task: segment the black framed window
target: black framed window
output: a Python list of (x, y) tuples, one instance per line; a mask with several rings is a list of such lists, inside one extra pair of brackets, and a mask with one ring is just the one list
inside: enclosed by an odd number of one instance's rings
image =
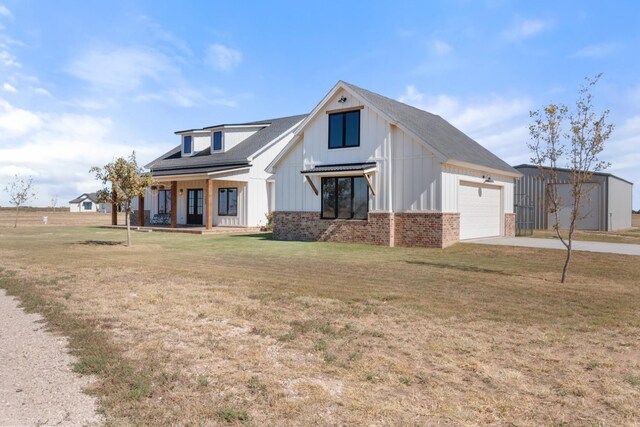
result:
[(218, 191), (218, 216), (237, 216), (237, 200), (238, 192), (237, 188), (220, 188)]
[(91, 210), (92, 208), (92, 202), (83, 202), (83, 210)]
[(171, 190), (158, 190), (158, 214), (167, 214), (171, 212)]
[(191, 136), (188, 135), (183, 137), (183, 152), (186, 154), (190, 154), (192, 151), (192, 136)]
[(354, 110), (356, 111), (351, 111), (329, 114), (329, 149), (352, 147), (358, 147), (360, 144), (360, 110)]
[(222, 133), (221, 131), (217, 131), (213, 133), (212, 138), (212, 150), (215, 151), (221, 151), (222, 149)]
[(368, 215), (368, 187), (364, 177), (360, 176), (356, 177), (334, 177), (322, 178), (321, 184), (322, 190), (321, 201), (321, 217), (324, 219), (367, 219)]

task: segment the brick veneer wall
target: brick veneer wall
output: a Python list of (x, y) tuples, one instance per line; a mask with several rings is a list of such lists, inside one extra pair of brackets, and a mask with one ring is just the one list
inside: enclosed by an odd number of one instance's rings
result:
[(442, 248), (451, 245), (459, 240), (459, 214), (432, 212), (406, 212), (402, 213), (395, 213), (395, 245), (406, 247), (431, 247)]
[(374, 213), (370, 211), (368, 220), (325, 220), (320, 218), (320, 212), (274, 212), (273, 223), (273, 239), (280, 240), (323, 241), (340, 242), (365, 243), (388, 246), (392, 244), (392, 225), (391, 214), (384, 212)]
[(441, 248), (451, 245), (459, 240), (459, 214), (431, 212), (411, 212), (403, 213), (369, 212), (368, 221), (362, 220), (322, 220), (318, 212), (274, 212), (273, 227), (273, 238), (279, 240), (326, 241), (339, 242), (362, 243), (390, 246), (419, 247), (432, 247)]
[(515, 213), (506, 213), (505, 216), (505, 228), (504, 233), (505, 237), (515, 237), (516, 233), (516, 217)]

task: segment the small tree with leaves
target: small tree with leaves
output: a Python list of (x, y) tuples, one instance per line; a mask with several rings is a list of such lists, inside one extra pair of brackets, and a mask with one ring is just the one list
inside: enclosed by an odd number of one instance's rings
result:
[(31, 176), (27, 178), (23, 178), (19, 175), (17, 173), (5, 188), (5, 192), (9, 195), (9, 203), (14, 206), (16, 211), (14, 228), (17, 228), (18, 223), (19, 209), (36, 196), (33, 186), (33, 179)]
[(100, 180), (104, 186), (97, 194), (98, 203), (109, 203), (122, 207), (126, 215), (125, 217), (127, 232), (127, 246), (131, 246), (130, 216), (132, 212), (132, 202), (135, 197), (143, 195), (145, 191), (152, 183), (152, 177), (150, 173), (146, 172), (138, 166), (134, 152), (126, 159), (121, 157), (108, 164), (101, 168), (97, 167), (91, 168), (90, 172), (95, 173), (96, 179)]
[[(606, 169), (610, 165), (599, 158), (613, 130), (613, 125), (606, 122), (610, 111), (594, 112), (592, 89), (603, 74), (599, 74), (592, 78), (586, 78), (586, 83), (581, 86), (575, 108), (571, 112), (567, 106), (559, 104), (550, 104), (542, 109), (530, 113), (533, 122), (529, 127), (531, 142), (527, 145), (532, 154), (531, 160), (538, 168), (541, 177), (545, 183), (546, 209), (553, 219), (552, 227), (567, 251), (562, 273), (561, 282), (565, 284), (572, 254), (573, 235), (578, 221), (585, 217), (581, 211), (581, 207), (584, 201), (588, 201), (589, 186), (593, 173)], [(559, 189), (560, 182), (558, 168), (562, 166), (568, 169), (568, 182), (572, 201), (562, 201)], [(563, 236), (560, 229), (560, 214), (562, 207), (568, 205), (570, 208), (567, 234)]]

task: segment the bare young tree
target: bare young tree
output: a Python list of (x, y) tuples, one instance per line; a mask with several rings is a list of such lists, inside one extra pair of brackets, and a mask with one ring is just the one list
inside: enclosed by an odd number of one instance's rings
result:
[(5, 191), (9, 196), (9, 203), (15, 207), (16, 212), (14, 228), (17, 228), (18, 224), (18, 217), (20, 208), (24, 206), (27, 202), (36, 196), (36, 193), (33, 188), (33, 177), (23, 178), (16, 174), (10, 183), (5, 187)]
[(53, 196), (50, 201), (51, 207), (54, 213), (56, 210), (56, 209), (58, 202), (58, 196)]
[[(586, 83), (581, 86), (575, 108), (571, 111), (564, 105), (552, 103), (542, 109), (530, 113), (533, 122), (529, 127), (531, 142), (527, 145), (532, 154), (531, 160), (537, 167), (545, 185), (546, 207), (548, 214), (553, 215), (554, 222), (552, 226), (567, 251), (562, 273), (561, 282), (566, 283), (568, 270), (571, 261), (573, 236), (578, 221), (584, 217), (580, 210), (583, 202), (588, 200), (589, 184), (593, 174), (611, 166), (599, 158), (614, 128), (613, 124), (607, 123), (609, 111), (595, 112), (593, 104), (592, 87), (596, 85), (602, 74), (598, 74), (593, 78), (586, 78)], [(560, 213), (563, 206), (568, 204), (560, 198), (559, 186), (560, 182), (558, 170), (559, 164), (569, 169), (570, 201), (569, 223), (566, 237), (560, 232)], [(565, 128), (568, 119), (569, 129)]]
[(137, 163), (135, 156), (134, 151), (128, 159), (121, 157), (106, 165), (102, 168), (96, 167), (91, 168), (90, 172), (95, 173), (96, 179), (102, 181), (104, 188), (97, 193), (98, 203), (111, 203), (122, 207), (126, 214), (125, 218), (127, 230), (127, 246), (131, 246), (130, 216), (132, 212), (132, 202), (135, 197), (143, 195), (145, 191), (152, 183), (152, 177), (150, 173), (144, 171)]

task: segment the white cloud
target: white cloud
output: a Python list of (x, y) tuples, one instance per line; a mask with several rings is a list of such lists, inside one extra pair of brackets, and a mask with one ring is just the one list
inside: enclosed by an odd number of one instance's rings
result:
[(518, 19), (505, 30), (503, 34), (509, 41), (519, 41), (530, 38), (542, 32), (550, 27), (550, 23), (540, 19), (530, 19), (526, 20)]
[(5, 6), (2, 4), (0, 4), (0, 16), (3, 16), (8, 18), (13, 19), (13, 15), (9, 9)]
[(0, 99), (0, 144), (4, 138), (11, 139), (39, 129), (42, 125), (42, 120), (40, 116), (33, 112), (15, 107), (7, 101)]
[(43, 88), (37, 87), (32, 89), (34, 93), (39, 95), (51, 97), (52, 96), (50, 92)]
[(238, 66), (243, 61), (243, 55), (241, 51), (230, 48), (220, 44), (212, 44), (207, 50), (207, 62), (215, 69), (219, 71), (229, 71)]
[(435, 40), (432, 44), (432, 50), (438, 55), (445, 55), (451, 52), (452, 51), (452, 47), (447, 43), (443, 41), (439, 40)]
[(88, 51), (75, 60), (67, 67), (67, 71), (72, 75), (88, 82), (98, 88), (126, 93), (136, 90), (149, 81), (160, 82), (167, 73), (176, 73), (169, 59), (162, 54), (146, 48), (126, 47), (114, 47)]
[(2, 89), (7, 92), (12, 93), (17, 93), (17, 89), (15, 87), (8, 83), (4, 83), (2, 86)]
[(16, 57), (6, 50), (0, 50), (0, 64), (1, 64), (7, 67), (19, 67), (22, 65), (17, 61)]
[(613, 54), (621, 49), (623, 45), (616, 43), (599, 43), (586, 46), (574, 53), (571, 57), (578, 58), (599, 59), (607, 57)]
[[(52, 197), (59, 196), (61, 204), (83, 192), (93, 191), (99, 188), (99, 184), (88, 171), (94, 165), (102, 166), (116, 157), (130, 155), (133, 147), (124, 143), (114, 142), (113, 131), (114, 124), (110, 118), (85, 114), (49, 113), (24, 110), (0, 99), (0, 180), (0, 188), (16, 173), (33, 176), (38, 195), (33, 205), (45, 206), (49, 204)], [(151, 158), (157, 154), (157, 147), (136, 144), (136, 152), (140, 158)], [(0, 205), (7, 205), (6, 195), (0, 192)]]

